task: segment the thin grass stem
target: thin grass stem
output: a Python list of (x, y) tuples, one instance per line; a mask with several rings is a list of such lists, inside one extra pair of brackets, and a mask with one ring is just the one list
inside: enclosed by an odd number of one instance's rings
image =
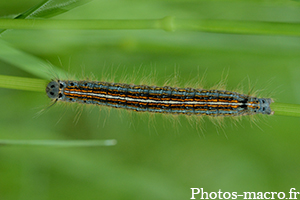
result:
[(271, 109), (275, 112), (274, 115), (289, 116), (296, 117), (300, 117), (300, 105), (298, 104), (279, 103), (272, 103), (271, 105)]
[[(45, 87), (48, 82), (47, 80), (39, 79), (27, 78), (10, 76), (0, 75), (0, 87), (2, 88), (15, 89), (40, 92), (45, 92)], [(275, 115), (288, 116), (300, 117), (300, 105), (298, 104), (277, 103), (271, 103), (271, 108)]]
[(37, 19), (0, 19), (0, 28), (7, 29), (42, 29), (53, 30), (57, 29), (62, 30), (113, 30), (119, 29), (126, 30), (151, 29), (161, 29), (169, 31), (173, 29), (170, 25), (173, 18), (167, 17), (160, 19), (136, 20), (69, 20)]
[(61, 140), (0, 140), (0, 146), (36, 146), (55, 147), (86, 147), (105, 146), (111, 146), (116, 145), (117, 141), (113, 139), (109, 139), (111, 140), (69, 140), (65, 141)]
[(45, 92), (46, 85), (49, 81), (41, 79), (28, 78), (18, 77), (12, 76), (0, 75), (0, 86), (1, 88), (14, 89), (30, 91), (39, 92)]
[(192, 31), (199, 31), (220, 33), (243, 34), (283, 35), (300, 36), (300, 23), (276, 22), (247, 21), (229, 20), (212, 20), (190, 19), (179, 19), (169, 16), (159, 19), (131, 20), (73, 20), (31, 19), (0, 19), (0, 28), (5, 29), (46, 29), (51, 30), (55, 29), (64, 30), (127, 30), (153, 29), (157, 29), (169, 31), (181, 30)]

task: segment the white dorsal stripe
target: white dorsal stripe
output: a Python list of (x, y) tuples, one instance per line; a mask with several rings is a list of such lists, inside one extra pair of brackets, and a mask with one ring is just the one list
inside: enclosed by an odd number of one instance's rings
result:
[[(212, 105), (228, 105), (235, 106), (246, 105), (243, 103), (239, 103), (221, 102), (206, 102), (186, 101), (182, 102), (178, 101), (165, 101), (146, 99), (138, 99), (127, 97), (113, 96), (111, 95), (99, 94), (84, 92), (71, 91), (65, 90), (64, 92), (66, 93), (82, 95), (99, 97), (113, 99), (118, 99), (122, 100), (139, 102), (146, 103), (168, 104), (178, 104), (197, 105), (205, 104)], [(247, 103), (246, 104), (247, 106), (251, 106), (253, 104)]]

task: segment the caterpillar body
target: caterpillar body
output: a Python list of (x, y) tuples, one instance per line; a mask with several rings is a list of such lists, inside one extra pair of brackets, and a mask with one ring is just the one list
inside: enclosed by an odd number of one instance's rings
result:
[(92, 104), (117, 108), (121, 108), (141, 112), (149, 112), (171, 114), (198, 115), (217, 116), (238, 116), (258, 114), (263, 114), (270, 115), (274, 113), (269, 106), (274, 101), (269, 98), (260, 98), (234, 92), (223, 90), (210, 90), (187, 88), (179, 88), (166, 86), (162, 87), (142, 85), (115, 83), (91, 81), (53, 80), (47, 85), (46, 90), (48, 97), (57, 101), (62, 101), (75, 103)]

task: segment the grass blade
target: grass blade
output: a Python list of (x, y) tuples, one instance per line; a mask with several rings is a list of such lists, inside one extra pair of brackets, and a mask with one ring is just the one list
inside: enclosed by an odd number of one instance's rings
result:
[(274, 114), (274, 115), (289, 116), (296, 117), (300, 117), (300, 105), (298, 104), (279, 103), (272, 103), (271, 106), (272, 111), (276, 112)]
[(2, 75), (0, 75), (0, 88), (14, 89), (30, 91), (39, 92), (45, 92), (46, 85), (49, 81), (41, 79), (27, 78), (10, 76)]
[[(32, 18), (30, 19), (39, 18), (48, 18), (53, 17), (66, 12), (70, 10), (86, 3), (90, 2), (92, 0), (45, 0), (41, 2), (41, 3), (34, 6), (22, 13), (14, 17), (14, 19), (23, 19)], [(7, 30), (8, 29), (2, 29), (1, 31), (0, 29), (0, 34), (1, 34)]]
[(28, 15), (28, 18), (48, 18), (53, 17), (71, 10), (77, 7), (87, 3), (91, 1), (92, 0), (47, 0), (40, 4), (32, 8), (36, 8)]
[(117, 141), (113, 139), (109, 139), (111, 140), (69, 140), (65, 141), (59, 140), (0, 140), (0, 146), (34, 146), (53, 147), (88, 147), (107, 146), (111, 146), (116, 145)]
[(220, 33), (238, 34), (259, 35), (279, 35), (300, 36), (300, 23), (276, 22), (247, 21), (229, 20), (214, 20), (176, 19), (172, 17), (166, 17), (159, 19), (135, 20), (55, 20), (47, 19), (49, 20), (29, 19), (0, 19), (0, 28), (11, 29), (25, 29), (64, 30), (138, 30), (143, 29), (154, 30), (156, 29), (170, 31), (182, 30), (189, 31), (198, 31)]
[[(48, 82), (49, 81), (38, 79), (28, 78), (16, 77), (10, 76), (0, 75), (0, 87), (5, 88), (11, 89), (15, 89), (40, 92), (45, 92), (45, 87)], [(272, 111), (274, 111), (274, 115), (300, 117), (300, 105), (298, 104), (277, 103), (272, 103), (271, 106)]]
[(6, 62), (16, 66), (23, 70), (36, 76), (44, 79), (48, 79), (49, 80), (53, 78), (53, 73), (49, 73), (51, 72), (55, 72), (57, 77), (61, 78), (66, 76), (67, 74), (66, 72), (61, 69), (56, 67), (45, 61), (29, 54), (21, 51), (11, 46), (7, 43), (2, 40), (0, 40), (0, 59)]

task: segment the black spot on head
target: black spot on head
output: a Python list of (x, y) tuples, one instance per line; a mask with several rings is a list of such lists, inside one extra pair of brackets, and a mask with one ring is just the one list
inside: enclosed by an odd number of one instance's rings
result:
[(53, 99), (57, 99), (58, 98), (59, 90), (59, 85), (57, 81), (52, 81), (47, 85), (46, 90), (46, 92), (49, 98)]

